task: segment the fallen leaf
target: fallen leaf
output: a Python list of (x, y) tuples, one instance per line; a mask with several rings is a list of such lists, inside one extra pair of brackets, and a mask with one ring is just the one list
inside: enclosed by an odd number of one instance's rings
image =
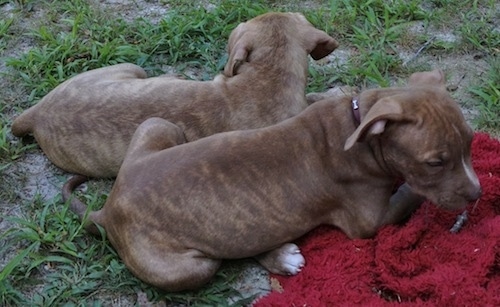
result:
[(275, 278), (271, 277), (270, 280), (271, 286), (271, 290), (279, 293), (283, 293), (284, 291), (284, 290), (279, 281)]

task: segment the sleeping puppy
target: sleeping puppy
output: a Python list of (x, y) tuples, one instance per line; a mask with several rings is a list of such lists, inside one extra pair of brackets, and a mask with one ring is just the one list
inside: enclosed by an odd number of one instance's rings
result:
[(299, 113), (307, 106), (305, 95), (309, 53), (314, 59), (322, 59), (339, 46), (336, 41), (324, 32), (314, 28), (300, 13), (266, 13), (237, 26), (231, 33), (228, 46), (229, 58), (223, 74), (216, 76), (213, 81), (189, 81), (167, 76), (147, 78), (144, 69), (132, 64), (120, 64), (85, 72), (59, 85), (37, 104), (21, 114), (12, 124), (12, 133), (19, 137), (32, 133), (44, 152), (53, 163), (68, 172), (94, 177), (113, 177), (117, 174), (133, 134), (140, 123), (151, 117), (159, 117), (165, 119), (181, 128), (187, 141), (191, 141), (220, 132), (269, 126)]

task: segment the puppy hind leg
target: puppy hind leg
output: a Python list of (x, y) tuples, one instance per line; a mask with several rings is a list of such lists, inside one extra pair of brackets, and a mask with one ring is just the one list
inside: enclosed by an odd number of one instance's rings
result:
[(204, 254), (196, 250), (190, 250), (180, 253), (168, 253), (164, 254), (156, 253), (154, 254), (148, 251), (141, 253), (140, 257), (136, 257), (136, 261), (131, 265), (125, 261), (132, 273), (144, 281), (163, 290), (173, 292), (177, 291), (197, 289), (207, 283), (213, 276), (220, 267), (221, 260), (207, 258)]
[(148, 119), (139, 125), (133, 136), (127, 152), (126, 159), (131, 156), (134, 158), (149, 153), (160, 151), (186, 142), (183, 130), (178, 126), (164, 119), (154, 117)]
[(305, 260), (301, 253), (299, 248), (296, 244), (290, 243), (286, 243), (280, 247), (265, 253), (256, 256), (255, 259), (263, 266), (272, 273), (284, 275), (295, 275), (299, 273), (305, 264)]

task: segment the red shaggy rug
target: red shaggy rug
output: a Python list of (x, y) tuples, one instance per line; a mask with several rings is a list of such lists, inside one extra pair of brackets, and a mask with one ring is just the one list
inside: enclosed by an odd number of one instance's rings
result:
[(320, 227), (297, 241), (306, 259), (306, 266), (297, 276), (289, 277), (272, 275), (273, 292), (256, 302), (255, 306), (397, 306), (500, 306), (500, 142), (483, 133), (477, 133), (473, 142), (473, 164), (483, 188), (483, 195), (475, 207), (468, 206), (469, 218), (458, 233), (449, 233), (459, 212), (448, 212), (427, 202), (403, 225), (394, 225), (383, 227), (373, 239), (350, 240), (340, 231), (332, 227)]

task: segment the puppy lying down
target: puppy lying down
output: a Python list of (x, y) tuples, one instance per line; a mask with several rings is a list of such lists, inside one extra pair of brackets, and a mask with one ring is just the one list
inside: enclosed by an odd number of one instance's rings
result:
[(115, 177), (121, 164), (133, 134), (140, 123), (151, 117), (160, 117), (180, 127), (187, 141), (191, 141), (220, 132), (269, 126), (299, 113), (307, 106), (305, 95), (309, 53), (314, 59), (320, 59), (331, 53), (339, 44), (326, 33), (315, 28), (300, 13), (267, 13), (241, 24), (233, 30), (229, 38), (228, 49), (229, 57), (223, 74), (216, 76), (213, 81), (188, 81), (169, 76), (147, 78), (144, 69), (132, 64), (121, 64), (89, 71), (68, 80), (54, 89), (37, 104), (24, 112), (13, 122), (12, 133), (19, 137), (32, 133), (43, 151), (54, 164), (68, 172), (94, 177)]
[[(383, 225), (399, 222), (410, 215), (426, 198), (447, 209), (460, 209), (480, 196), (481, 191), (478, 179), (471, 165), (470, 148), (473, 135), (458, 106), (445, 90), (443, 74), (439, 71), (412, 74), (408, 86), (368, 90), (355, 97), (334, 97), (315, 102), (299, 115), (272, 126), (253, 130), (225, 132), (186, 144), (182, 128), (160, 118), (151, 118), (142, 123), (135, 133), (111, 192), (103, 208), (89, 213), (86, 230), (99, 234), (96, 224), (103, 227), (111, 243), (127, 266), (139, 278), (168, 292), (200, 287), (214, 275), (223, 259), (254, 257), (271, 272), (283, 274), (297, 274), (305, 262), (297, 246), (291, 242), (321, 224), (335, 225), (352, 238), (371, 237)], [(73, 189), (87, 179), (76, 175), (63, 187), (63, 197), (68, 200)], [(86, 205), (75, 198), (71, 198), (71, 208), (81, 219), (86, 216)], [(399, 179), (406, 181), (393, 195), (394, 182)]]

